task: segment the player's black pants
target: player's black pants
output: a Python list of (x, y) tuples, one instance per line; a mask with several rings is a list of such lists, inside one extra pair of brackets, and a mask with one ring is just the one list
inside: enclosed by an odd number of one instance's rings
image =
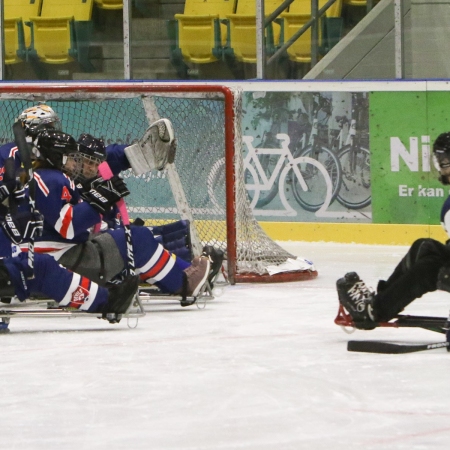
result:
[(378, 285), (378, 291), (375, 297), (374, 304), (374, 310), (377, 321), (386, 321), (392, 319), (414, 300), (429, 292), (436, 290), (438, 274), (441, 267), (446, 266), (450, 266), (450, 246), (441, 243), (433, 239), (418, 239), (412, 245), (405, 256), (397, 266), (392, 274), (387, 281), (381, 280)]

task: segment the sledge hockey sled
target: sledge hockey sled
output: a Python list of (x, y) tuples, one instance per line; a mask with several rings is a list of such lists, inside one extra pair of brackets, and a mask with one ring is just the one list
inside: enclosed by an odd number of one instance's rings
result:
[[(205, 308), (207, 302), (214, 299), (210, 282), (207, 281), (196, 297), (188, 297), (184, 298), (179, 295), (165, 294), (158, 290), (156, 287), (147, 285), (139, 287), (138, 291), (127, 312), (123, 314), (117, 314), (111, 313), (106, 315), (106, 317), (102, 317), (102, 313), (89, 313), (59, 306), (57, 302), (51, 299), (39, 298), (30, 298), (23, 302), (20, 302), (9, 299), (12, 303), (4, 303), (0, 302), (0, 334), (10, 332), (8, 326), (12, 318), (64, 318), (68, 319), (81, 318), (103, 318), (113, 324), (118, 323), (123, 319), (127, 319), (127, 324), (129, 328), (136, 328), (138, 324), (139, 318), (144, 317), (146, 313), (151, 311), (155, 301), (162, 301), (166, 302), (177, 303), (184, 307), (194, 305), (201, 309)], [(215, 276), (211, 282), (216, 282)]]
[[(420, 328), (446, 335), (446, 341), (424, 344), (390, 342), (377, 340), (368, 340), (360, 341), (352, 340), (348, 341), (347, 350), (356, 352), (383, 353), (397, 354), (402, 353), (408, 353), (425, 350), (430, 350), (445, 347), (450, 352), (450, 346), (449, 319), (443, 317), (429, 316), (399, 315), (389, 322), (379, 322), (374, 324), (374, 328), (382, 327), (397, 328), (407, 327), (411, 328)], [(350, 315), (340, 303), (337, 315), (334, 322), (342, 328), (346, 333), (351, 333), (357, 329), (366, 329), (363, 327), (358, 327), (354, 322)]]
[[(118, 323), (125, 318), (130, 329), (137, 327), (139, 318), (145, 316), (145, 311), (139, 295), (137, 293), (126, 313), (122, 314), (109, 313), (104, 317), (99, 313), (90, 313), (59, 306), (58, 303), (51, 299), (28, 299), (24, 302), (16, 303), (13, 299), (11, 304), (4, 303), (0, 303), (0, 333), (10, 332), (8, 326), (12, 318), (64, 318), (68, 319), (81, 318), (95, 318), (104, 319), (113, 324)], [(130, 325), (130, 319), (135, 319), (134, 327)]]

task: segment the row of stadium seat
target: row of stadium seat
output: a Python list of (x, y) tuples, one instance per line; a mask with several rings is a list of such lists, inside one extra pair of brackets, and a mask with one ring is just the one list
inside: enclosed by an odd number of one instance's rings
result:
[[(231, 58), (244, 63), (256, 63), (256, 13), (255, 0), (186, 0), (184, 14), (176, 14), (173, 20), (169, 21), (169, 35), (172, 41), (172, 59), (175, 65), (182, 61), (198, 64), (203, 64)], [(266, 54), (272, 54), (305, 25), (311, 18), (311, 0), (294, 0), (286, 11), (281, 14), (273, 23), (266, 27)], [(325, 53), (340, 40), (343, 30), (343, 21), (341, 14), (343, 3), (353, 6), (366, 6), (366, 0), (337, 0), (327, 10), (325, 15), (320, 22), (320, 45), (321, 53)], [(291, 62), (309, 63), (311, 59), (311, 30), (310, 28), (286, 50)], [(282, 4), (283, 0), (265, 0), (264, 6), (266, 17)], [(329, 0), (319, 0), (319, 8), (323, 7)]]
[[(88, 48), (93, 26), (92, 20), (93, 0), (4, 0), (5, 59), (5, 64), (13, 64), (32, 59), (51, 64), (63, 64), (77, 60), (82, 64), (88, 65)], [(123, 0), (95, 0), (98, 7), (105, 9), (118, 9), (123, 7)]]

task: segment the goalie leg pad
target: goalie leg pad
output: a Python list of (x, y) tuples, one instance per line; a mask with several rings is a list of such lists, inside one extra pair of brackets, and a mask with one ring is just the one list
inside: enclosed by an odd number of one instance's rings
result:
[(125, 154), (135, 175), (140, 175), (153, 170), (153, 169), (162, 170), (169, 164), (174, 162), (176, 150), (176, 141), (172, 124), (168, 119), (161, 119), (151, 124), (144, 134), (144, 136), (135, 143), (125, 148)]
[(190, 236), (190, 224), (188, 220), (181, 220), (176, 222), (160, 226), (155, 226), (150, 228), (157, 240), (169, 251), (185, 261), (190, 262), (193, 258), (192, 248)]
[(190, 224), (189, 220), (178, 220), (178, 221), (163, 225), (155, 226), (150, 227), (154, 235), (166, 235), (178, 231), (183, 231), (189, 233), (190, 228)]

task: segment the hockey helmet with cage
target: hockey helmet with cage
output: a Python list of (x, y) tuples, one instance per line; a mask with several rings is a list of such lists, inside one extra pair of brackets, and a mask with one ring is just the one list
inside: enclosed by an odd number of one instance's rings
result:
[(39, 131), (34, 141), (35, 148), (38, 152), (37, 159), (47, 161), (53, 168), (60, 170), (64, 170), (68, 159), (68, 156), (76, 154), (78, 150), (78, 146), (74, 138), (70, 135), (61, 131), (53, 129), (45, 129), (45, 128)]
[(78, 153), (73, 157), (77, 164), (73, 164), (70, 174), (75, 181), (82, 182), (97, 176), (98, 168), (101, 162), (106, 161), (106, 149), (103, 140), (95, 138), (95, 137), (87, 133), (82, 133), (78, 139)]
[(446, 132), (439, 135), (436, 139), (433, 144), (433, 162), (436, 169), (439, 173), (439, 181), (445, 185), (450, 184), (450, 132)]
[(91, 135), (87, 133), (82, 133), (78, 139), (79, 148), (79, 152), (83, 153), (83, 154), (96, 159), (101, 162), (106, 160), (106, 151), (104, 143), (102, 139), (98, 139)]
[(26, 109), (17, 117), (16, 122), (20, 122), (25, 130), (25, 135), (35, 137), (41, 128), (53, 128), (57, 130), (61, 130), (61, 123), (59, 117), (51, 107), (45, 104), (40, 104)]

